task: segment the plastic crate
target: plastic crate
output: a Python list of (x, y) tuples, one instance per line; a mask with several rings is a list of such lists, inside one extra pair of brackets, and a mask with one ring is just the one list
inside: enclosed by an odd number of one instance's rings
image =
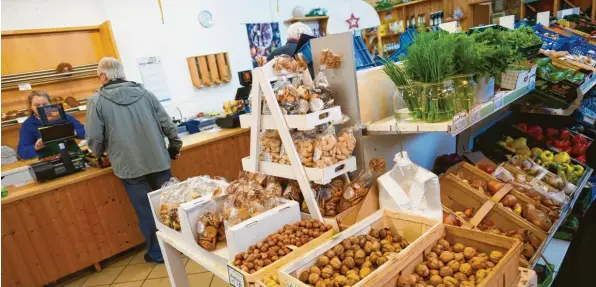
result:
[[(353, 39), (354, 51), (354, 55), (356, 67), (357, 70), (363, 69), (376, 66), (372, 56), (369, 52), (364, 42), (360, 36), (354, 36)], [(301, 48), (298, 52), (303, 54), (308, 64), (312, 63), (312, 53), (310, 41)]]
[[(541, 48), (545, 50), (553, 50), (557, 51), (561, 50), (566, 43), (570, 40), (567, 36), (545, 29), (542, 25), (536, 25), (533, 29), (536, 35), (541, 38), (542, 42)], [(556, 34), (559, 36), (559, 40), (555, 40), (551, 38), (543, 35), (545, 33)]]
[(375, 66), (375, 62), (372, 56), (369, 52), (361, 36), (357, 36), (353, 36), (354, 52), (355, 62), (356, 66), (356, 70), (364, 69)]
[(401, 56), (407, 56), (407, 49), (413, 44), (418, 33), (415, 29), (407, 29), (405, 32), (400, 35), (400, 48), (399, 48), (386, 59), (390, 60), (395, 62), (398, 61)]
[(576, 55), (579, 55), (586, 56), (590, 54), (589, 51), (592, 51), (592, 53), (596, 53), (596, 46), (595, 46), (591, 44), (582, 39), (578, 39), (569, 43), (568, 48), (569, 53)]
[(311, 50), (310, 41), (308, 42), (300, 48), (298, 52), (303, 54), (308, 64), (312, 63), (312, 54)]

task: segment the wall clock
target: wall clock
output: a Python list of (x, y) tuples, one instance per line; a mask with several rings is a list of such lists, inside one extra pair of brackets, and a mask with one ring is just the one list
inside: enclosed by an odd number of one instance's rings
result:
[(213, 24), (212, 19), (212, 15), (209, 11), (205, 10), (203, 11), (201, 11), (199, 15), (199, 19), (200, 23), (203, 27), (208, 28), (212, 27)]

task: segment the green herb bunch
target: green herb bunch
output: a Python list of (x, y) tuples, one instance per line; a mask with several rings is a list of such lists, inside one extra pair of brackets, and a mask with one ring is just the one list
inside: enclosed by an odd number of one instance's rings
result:
[(438, 83), (446, 79), (451, 76), (456, 72), (455, 67), (455, 59), (454, 55), (455, 37), (445, 32), (422, 32), (416, 38), (414, 42), (408, 49), (408, 55), (404, 59), (405, 71), (413, 81), (428, 83)]
[(385, 73), (397, 87), (404, 86), (406, 86), (410, 84), (410, 80), (408, 76), (405, 72), (400, 66), (390, 60), (385, 62), (383, 69)]

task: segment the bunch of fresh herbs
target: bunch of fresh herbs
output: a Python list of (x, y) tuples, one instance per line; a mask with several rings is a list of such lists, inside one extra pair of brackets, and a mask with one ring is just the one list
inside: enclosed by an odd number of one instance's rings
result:
[(412, 80), (424, 83), (438, 83), (446, 79), (455, 73), (455, 62), (454, 51), (455, 37), (445, 32), (422, 32), (416, 38), (414, 42), (408, 49), (408, 54), (404, 62), (406, 72)]

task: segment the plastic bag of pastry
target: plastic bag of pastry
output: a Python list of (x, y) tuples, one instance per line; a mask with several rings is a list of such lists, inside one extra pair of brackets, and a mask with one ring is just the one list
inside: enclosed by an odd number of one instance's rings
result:
[(296, 61), (296, 72), (302, 72), (308, 68), (308, 61), (307, 61), (305, 56), (301, 53), (298, 53), (294, 55), (294, 57)]
[(273, 88), (277, 101), (281, 109), (283, 114), (298, 114), (299, 103), (299, 99), (298, 93), (292, 84), (284, 77), (276, 82)]
[(282, 197), (287, 199), (289, 200), (293, 200), (298, 202), (301, 203), (303, 199), (303, 196), (298, 183), (296, 180), (293, 180), (289, 181), (284, 191), (283, 192)]
[(339, 55), (333, 52), (332, 50), (328, 49), (322, 49), (320, 55), (320, 63), (321, 69), (335, 69), (339, 68), (341, 60)]
[(196, 228), (197, 233), (196, 240), (199, 245), (206, 250), (211, 251), (215, 250), (221, 222), (221, 218), (220, 213), (217, 208), (217, 204), (215, 201), (211, 201), (204, 207), (197, 223)]
[(317, 136), (315, 143), (313, 154), (313, 160), (317, 168), (324, 168), (332, 165), (336, 163), (337, 143), (338, 143), (337, 139), (335, 135), (335, 129), (333, 125), (327, 125)]
[(338, 212), (342, 212), (350, 207), (355, 205), (364, 199), (372, 185), (373, 177), (371, 171), (362, 171), (359, 176), (357, 180), (351, 182), (345, 189), (341, 199)]
[(297, 69), (297, 64), (295, 60), (289, 56), (287, 55), (281, 55), (277, 57), (275, 57), (273, 67), (274, 73), (275, 73), (279, 75), (284, 75), (292, 73), (295, 73)]
[[(330, 87), (330, 85), (325, 74), (322, 69), (315, 78), (314, 83), (314, 88), (311, 92), (310, 103), (311, 107), (311, 111), (316, 111), (332, 107), (334, 105), (334, 101)], [(322, 105), (322, 108), (319, 107)]]
[(314, 146), (315, 138), (311, 134), (303, 132), (296, 132), (293, 136), (294, 140), (293, 141), (300, 158), (303, 165), (309, 167), (314, 167), (315, 163), (313, 160)]
[(274, 198), (281, 197), (283, 193), (282, 187), (280, 183), (275, 181), (271, 182), (268, 182), (266, 186), (264, 191), (265, 193), (265, 198)]
[(317, 185), (316, 188), (317, 203), (321, 212), (325, 216), (335, 216), (336, 214), (338, 201), (333, 203), (333, 193), (332, 188), (328, 185)]
[(221, 196), (226, 194), (225, 192), (229, 184), (225, 178), (221, 177), (213, 177), (206, 175), (194, 177), (187, 179), (187, 185), (191, 188), (198, 192), (202, 196), (211, 195), (215, 197)]
[(281, 147), (282, 143), (278, 132), (274, 130), (262, 130), (260, 137), (260, 161), (271, 162), (279, 162)]
[(352, 155), (355, 148), (356, 142), (356, 138), (354, 133), (358, 126), (353, 126), (343, 129), (339, 134), (337, 140), (337, 146), (335, 158), (339, 161), (344, 160), (348, 158)]

